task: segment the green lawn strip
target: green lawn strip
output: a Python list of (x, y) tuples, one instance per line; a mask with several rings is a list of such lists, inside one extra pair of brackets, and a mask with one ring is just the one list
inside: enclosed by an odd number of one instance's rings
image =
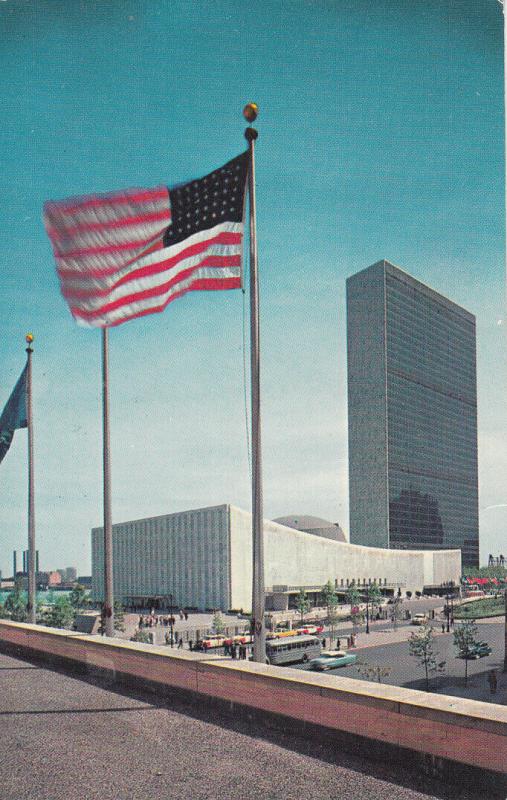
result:
[(503, 597), (499, 598), (489, 598), (468, 603), (454, 609), (454, 617), (457, 619), (465, 618), (466, 619), (478, 619), (499, 616), (503, 615), (505, 607)]

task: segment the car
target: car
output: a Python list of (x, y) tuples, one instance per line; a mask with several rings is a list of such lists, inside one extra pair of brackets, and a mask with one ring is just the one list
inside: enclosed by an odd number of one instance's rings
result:
[[(475, 646), (471, 647), (468, 655), (468, 659), (477, 659), (488, 656), (492, 653), (491, 647), (485, 642), (478, 642)], [(465, 658), (466, 656), (462, 650), (457, 657), (460, 658)]]
[(318, 657), (311, 660), (309, 665), (312, 670), (323, 671), (328, 669), (332, 669), (353, 664), (357, 661), (357, 656), (354, 654), (348, 654), (347, 652), (339, 650), (332, 650), (324, 652)]
[(308, 626), (303, 626), (297, 629), (296, 633), (299, 635), (314, 635), (322, 633), (324, 629), (322, 625), (317, 626), (313, 625), (306, 625)]
[(412, 625), (423, 625), (427, 624), (428, 620), (428, 617), (423, 613), (418, 613), (413, 616), (411, 622)]

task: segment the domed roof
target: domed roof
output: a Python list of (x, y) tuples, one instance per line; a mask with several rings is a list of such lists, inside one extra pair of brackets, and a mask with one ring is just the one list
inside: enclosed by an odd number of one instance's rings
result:
[(300, 531), (309, 533), (338, 541), (346, 542), (347, 541), (344, 533), (338, 523), (333, 523), (327, 520), (313, 516), (307, 515), (290, 515), (288, 516), (280, 517), (273, 520), (274, 522)]

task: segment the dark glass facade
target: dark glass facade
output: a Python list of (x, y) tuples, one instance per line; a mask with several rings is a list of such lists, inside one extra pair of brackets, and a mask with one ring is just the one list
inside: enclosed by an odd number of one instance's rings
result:
[(350, 278), (347, 283), (349, 394), (350, 522), (352, 542), (396, 548), (417, 549), (461, 548), (464, 565), (478, 565), (478, 501), (475, 319), (471, 314), (387, 262), (382, 261)]

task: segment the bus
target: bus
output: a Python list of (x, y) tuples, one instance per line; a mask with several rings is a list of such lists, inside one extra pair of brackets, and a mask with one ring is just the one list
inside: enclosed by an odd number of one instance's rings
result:
[(321, 655), (321, 642), (320, 638), (309, 635), (298, 635), (296, 636), (267, 641), (266, 644), (266, 663), (276, 665), (280, 665), (299, 662), (306, 662)]

